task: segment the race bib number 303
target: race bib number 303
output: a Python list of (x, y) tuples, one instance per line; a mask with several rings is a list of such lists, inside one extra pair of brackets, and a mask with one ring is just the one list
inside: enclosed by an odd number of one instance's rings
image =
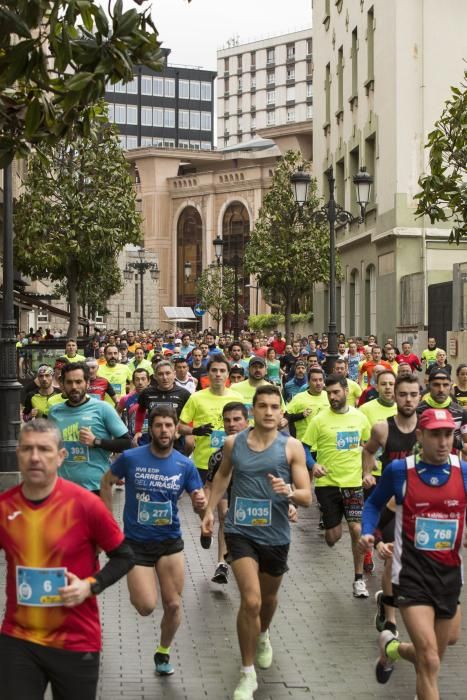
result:
[(452, 520), (434, 519), (423, 517), (417, 517), (415, 531), (415, 547), (420, 550), (429, 551), (434, 551), (453, 550), (456, 542), (458, 527), (458, 520)]
[(67, 452), (66, 459), (67, 462), (77, 464), (84, 463), (89, 461), (89, 450), (88, 446), (81, 443), (77, 441), (65, 441), (64, 445)]
[(58, 590), (66, 585), (66, 568), (61, 567), (57, 568), (39, 568), (16, 566), (16, 578), (17, 604), (27, 606), (52, 607), (61, 606), (63, 603)]
[(256, 526), (263, 527), (271, 525), (271, 500), (265, 499), (253, 499), (237, 497), (235, 502), (234, 521), (235, 525), (248, 526)]

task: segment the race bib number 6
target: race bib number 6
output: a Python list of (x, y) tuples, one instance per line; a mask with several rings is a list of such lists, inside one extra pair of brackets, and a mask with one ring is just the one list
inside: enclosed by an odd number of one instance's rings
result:
[(52, 607), (61, 606), (63, 603), (58, 590), (66, 585), (66, 568), (62, 567), (56, 568), (39, 568), (16, 566), (16, 578), (17, 604), (27, 606)]

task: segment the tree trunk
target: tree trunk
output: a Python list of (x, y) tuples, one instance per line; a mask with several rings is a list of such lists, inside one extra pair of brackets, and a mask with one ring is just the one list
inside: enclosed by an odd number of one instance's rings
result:
[(77, 286), (78, 284), (76, 269), (74, 265), (70, 265), (68, 271), (68, 301), (70, 308), (70, 318), (67, 332), (67, 336), (76, 339), (78, 336), (78, 319), (79, 315), (78, 292)]
[(291, 294), (287, 293), (285, 302), (285, 311), (284, 315), (285, 319), (285, 335), (287, 343), (291, 343), (291, 323), (292, 305), (292, 301)]

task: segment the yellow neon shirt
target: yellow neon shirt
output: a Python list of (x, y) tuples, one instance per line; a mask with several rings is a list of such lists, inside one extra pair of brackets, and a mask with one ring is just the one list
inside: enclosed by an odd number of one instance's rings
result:
[(354, 381), (347, 377), (348, 391), (349, 391), (348, 396), (348, 405), (354, 407), (355, 407), (362, 393), (362, 389), (357, 382)]
[(127, 365), (117, 363), (114, 367), (110, 367), (106, 364), (98, 367), (97, 376), (104, 377), (111, 384), (115, 391), (118, 399), (123, 395), (127, 394), (127, 381), (131, 381), (130, 373)]
[(296, 438), (302, 441), (308, 426), (311, 421), (320, 411), (329, 407), (329, 403), (326, 391), (323, 390), (319, 395), (312, 395), (307, 391), (296, 394), (287, 405), (287, 414), (294, 414), (301, 413), (307, 409), (311, 409), (311, 413), (306, 417), (295, 422)]

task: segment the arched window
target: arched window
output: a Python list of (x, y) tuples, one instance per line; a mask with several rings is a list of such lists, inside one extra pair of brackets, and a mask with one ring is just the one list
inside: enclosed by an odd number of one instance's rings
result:
[[(241, 202), (233, 202), (227, 208), (224, 213), (222, 224), (222, 235), (224, 243), (223, 250), (223, 264), (234, 267), (235, 258), (237, 261), (239, 304), (243, 307), (244, 313), (240, 315), (240, 328), (243, 328), (243, 320), (249, 316), (250, 312), (250, 298), (249, 289), (245, 285), (249, 283), (249, 279), (244, 270), (244, 261), (245, 247), (249, 237), (250, 225), (250, 219), (246, 208)], [(224, 327), (232, 328), (233, 312), (225, 319)]]
[(360, 332), (360, 279), (358, 269), (353, 269), (350, 276), (349, 295), (349, 336), (358, 336)]
[(372, 264), (366, 268), (365, 285), (365, 335), (376, 334), (376, 271), (375, 266)]
[[(177, 227), (177, 306), (193, 306), (196, 302), (196, 283), (200, 276), (202, 271), (202, 221), (199, 212), (192, 206), (188, 206), (182, 212), (178, 220)], [(191, 274), (188, 282), (185, 278), (184, 267), (186, 262), (191, 262)]]

